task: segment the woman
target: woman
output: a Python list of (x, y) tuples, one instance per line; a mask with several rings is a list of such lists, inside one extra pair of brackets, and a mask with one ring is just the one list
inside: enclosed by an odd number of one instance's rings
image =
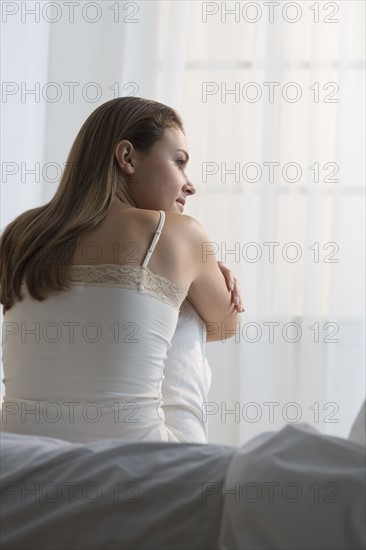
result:
[(226, 332), (235, 330), (238, 313), (215, 257), (202, 258), (202, 243), (210, 242), (202, 226), (190, 216), (182, 216), (186, 195), (195, 191), (183, 169), (189, 158), (182, 121), (173, 109), (156, 102), (134, 97), (114, 99), (98, 107), (84, 123), (73, 145), (57, 192), (49, 203), (21, 214), (2, 233), (0, 254), (1, 300), (4, 312), (3, 355), (5, 394), (2, 414), (4, 431), (44, 435), (79, 442), (108, 438), (177, 441), (181, 440), (165, 422), (162, 399), (163, 367), (176, 329), (180, 306), (187, 297), (205, 323), (224, 323)]

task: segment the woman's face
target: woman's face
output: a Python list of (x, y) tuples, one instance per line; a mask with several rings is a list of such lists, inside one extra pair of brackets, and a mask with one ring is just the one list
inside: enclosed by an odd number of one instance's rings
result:
[(156, 142), (147, 153), (141, 153), (137, 151), (126, 140), (119, 143), (116, 152), (116, 157), (125, 177), (123, 185), (123, 201), (142, 209), (161, 210), (182, 213), (187, 195), (194, 194), (196, 190), (186, 173), (186, 168), (188, 160), (188, 149), (185, 137), (181, 129), (175, 128), (165, 128), (163, 138)]

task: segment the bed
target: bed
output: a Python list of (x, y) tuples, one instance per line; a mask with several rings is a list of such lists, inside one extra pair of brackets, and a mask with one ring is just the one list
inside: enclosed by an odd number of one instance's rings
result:
[(113, 439), (84, 444), (71, 443), (58, 439), (1, 432), (1, 546), (3, 550), (126, 549), (258, 549), (357, 550), (365, 547), (365, 458), (363, 417), (361, 411), (348, 439), (325, 436), (306, 424), (288, 425), (279, 432), (266, 432), (240, 447), (209, 444), (183, 444), (159, 442), (123, 442)]

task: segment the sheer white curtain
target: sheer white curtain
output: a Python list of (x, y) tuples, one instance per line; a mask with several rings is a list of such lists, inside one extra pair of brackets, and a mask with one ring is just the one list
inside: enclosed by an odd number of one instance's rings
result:
[[(2, 228), (20, 212), (49, 200), (56, 190), (62, 168), (75, 135), (88, 114), (100, 104), (118, 95), (138, 95), (167, 103), (182, 113), (191, 156), (188, 170), (199, 191), (187, 203), (186, 213), (197, 218), (206, 228), (217, 256), (232, 268), (241, 285), (246, 311), (241, 315), (238, 338), (206, 345), (213, 376), (212, 388), (204, 412), (209, 423), (209, 441), (238, 445), (264, 430), (277, 429), (290, 422), (306, 421), (326, 433), (345, 437), (364, 397), (364, 146), (364, 3), (355, 1), (324, 2), (200, 2), (180, 1), (110, 2), (79, 2), (73, 12), (62, 2), (52, 2), (45, 13), (41, 5), (39, 20), (26, 9), (37, 11), (36, 2), (10, 2), (20, 9), (3, 17), (3, 131)], [(38, 85), (39, 96), (25, 93)]]

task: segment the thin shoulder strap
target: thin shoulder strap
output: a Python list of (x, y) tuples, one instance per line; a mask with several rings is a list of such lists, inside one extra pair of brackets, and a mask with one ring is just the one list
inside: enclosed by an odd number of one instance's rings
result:
[(165, 220), (165, 212), (161, 210), (160, 211), (160, 218), (158, 226), (148, 251), (145, 257), (144, 261), (142, 265), (144, 267), (146, 267), (148, 263), (156, 245), (160, 237)]

